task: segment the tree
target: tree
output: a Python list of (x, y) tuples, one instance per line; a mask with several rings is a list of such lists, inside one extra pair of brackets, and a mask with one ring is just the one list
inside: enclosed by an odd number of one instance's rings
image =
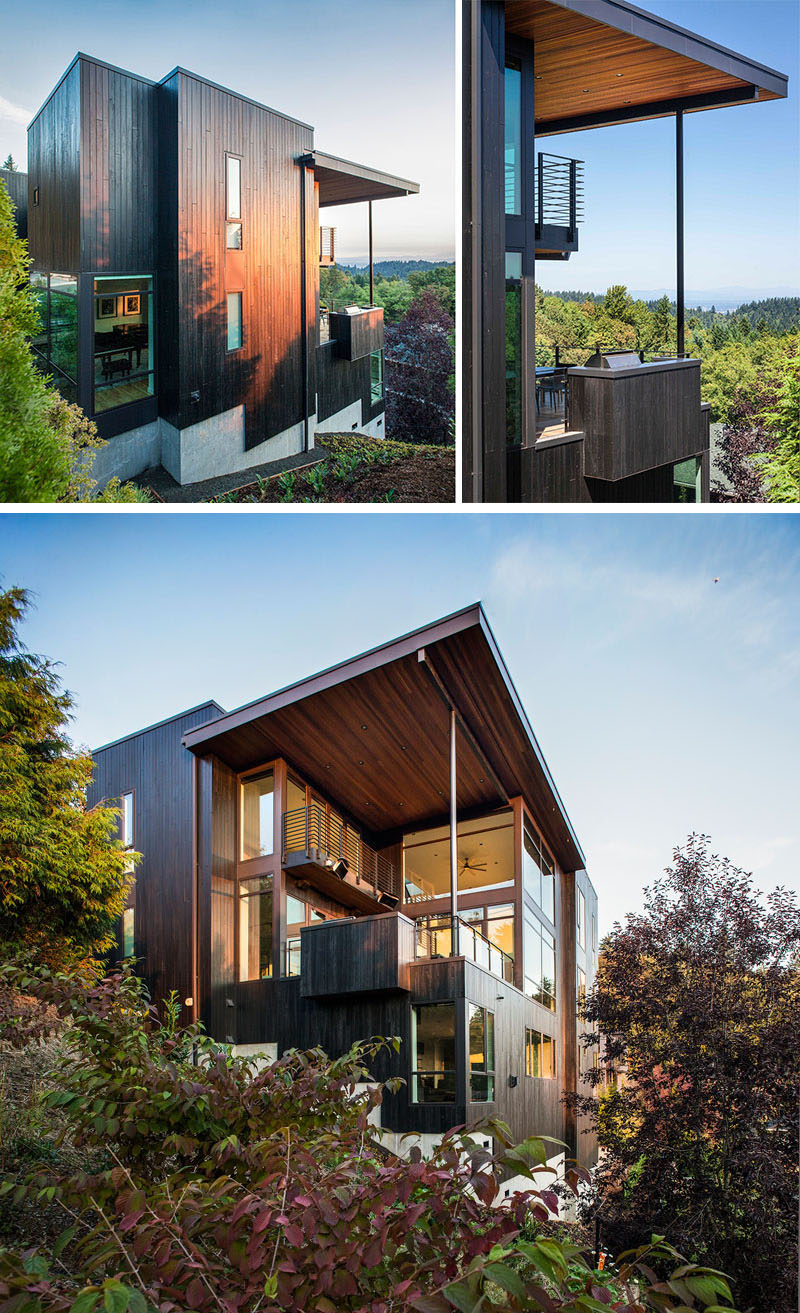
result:
[(773, 441), (773, 449), (757, 460), (769, 502), (786, 503), (800, 501), (800, 355), (789, 362), (789, 369), (779, 391), (773, 408), (761, 417)]
[(115, 923), (123, 911), (129, 882), (131, 857), (116, 840), (117, 811), (106, 804), (87, 810), (84, 797), (94, 769), (90, 754), (74, 750), (66, 733), (73, 700), (62, 688), (53, 663), (24, 649), (16, 631), (29, 605), (28, 592), (18, 587), (0, 593), (0, 937), (5, 955), (19, 949), (56, 967), (101, 955), (113, 944)]
[(614, 285), (606, 290), (604, 305), (605, 313), (611, 318), (619, 320), (625, 323), (632, 323), (634, 304), (624, 285)]
[(1, 167), (6, 170), (11, 171), (19, 171), (18, 167), (11, 154), (9, 153)]
[[(78, 407), (67, 403), (36, 368), (28, 340), (40, 327), (38, 307), (28, 279), (30, 264), (26, 243), (16, 235), (11, 202), (5, 184), (0, 180), (0, 500), (20, 502), (89, 501), (96, 485), (90, 474), (94, 450), (102, 444), (93, 425)], [(96, 501), (131, 501), (142, 500), (137, 490), (113, 478)]]
[(452, 323), (434, 292), (425, 291), (413, 301), (401, 324), (386, 327), (386, 433), (392, 440), (421, 444), (447, 445), (450, 439), (450, 422), (454, 413)]
[(645, 891), (644, 911), (615, 926), (603, 944), (596, 988), (584, 1014), (603, 1034), (608, 1068), (625, 1073), (622, 1086), (602, 1087), (600, 1072), (589, 1073), (590, 1083), (600, 1086), (600, 1097), (579, 1101), (596, 1123), (602, 1153), (596, 1179), (597, 1194), (587, 1211), (599, 1210), (606, 1242), (614, 1249), (627, 1247), (630, 1237), (658, 1230), (696, 1261), (727, 1270), (735, 1280), (739, 1306), (757, 1308), (760, 1313), (785, 1313), (797, 1295), (797, 1094), (800, 1077), (800, 911), (793, 895), (779, 888), (763, 900), (753, 889), (752, 877), (711, 852), (705, 836), (692, 836), (661, 879)]

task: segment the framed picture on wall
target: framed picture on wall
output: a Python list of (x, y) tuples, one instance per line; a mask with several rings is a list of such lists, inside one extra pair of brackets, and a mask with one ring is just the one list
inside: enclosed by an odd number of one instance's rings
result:
[(97, 318), (102, 319), (116, 316), (117, 312), (117, 296), (101, 296), (96, 300), (97, 312)]
[(126, 294), (124, 298), (124, 316), (140, 315), (141, 294)]

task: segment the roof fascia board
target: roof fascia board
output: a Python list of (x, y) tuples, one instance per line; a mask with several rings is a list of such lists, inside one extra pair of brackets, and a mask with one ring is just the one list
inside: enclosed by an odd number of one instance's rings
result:
[(684, 97), (601, 111), (541, 122), (535, 124), (535, 137), (545, 137), (675, 115), (679, 111), (689, 113), (757, 102), (759, 89), (753, 85), (745, 87), (700, 94), (692, 97)]
[(126, 69), (116, 66), (87, 54), (83, 52), (78, 52), (60, 78), (28, 125), (28, 131), (30, 129), (66, 80), (78, 62), (85, 62), (154, 87), (158, 85), (155, 81)]
[(176, 66), (155, 85), (163, 85), (177, 75), (184, 76), (268, 113), (274, 115), (313, 133), (313, 126), (290, 115), (266, 105), (232, 89), (215, 82), (181, 66)]
[(332, 156), (314, 149), (307, 157), (316, 165), (329, 170), (370, 182), (397, 187), (404, 190), (408, 193), (418, 193), (421, 184), (337, 157)]
[(180, 720), (206, 707), (215, 707), (223, 716), (226, 712), (215, 700), (210, 699), (152, 724), (106, 743), (92, 750), (93, 756), (108, 749), (116, 747), (124, 743), (149, 733), (166, 725)]

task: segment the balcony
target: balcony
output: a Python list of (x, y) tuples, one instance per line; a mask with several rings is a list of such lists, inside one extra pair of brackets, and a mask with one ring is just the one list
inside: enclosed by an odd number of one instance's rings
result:
[(340, 359), (355, 361), (383, 348), (384, 344), (384, 313), (382, 307), (369, 307), (349, 306), (340, 311), (325, 312), (327, 323), (328, 339), (335, 343), (334, 351)]
[[(458, 955), (474, 963), (510, 984), (514, 982), (514, 962), (512, 957), (494, 944), (473, 926), (462, 918), (456, 918), (458, 937)], [(417, 960), (447, 958), (451, 956), (452, 946), (452, 918), (448, 916), (418, 918), (416, 922), (415, 956)]]
[(328, 805), (313, 801), (309, 805), (284, 813), (282, 831), (283, 864), (285, 869), (302, 878), (341, 904), (373, 913), (377, 906), (396, 908), (400, 898), (400, 877), (392, 862), (370, 847), (355, 829)]
[(565, 260), (578, 249), (578, 224), (583, 221), (584, 194), (583, 189), (583, 161), (545, 153), (537, 152), (536, 181), (534, 205), (535, 237), (535, 259)]
[(408, 991), (410, 987), (409, 968), (414, 956), (414, 923), (399, 912), (333, 921), (303, 927), (301, 933), (301, 996), (314, 998), (389, 991)]

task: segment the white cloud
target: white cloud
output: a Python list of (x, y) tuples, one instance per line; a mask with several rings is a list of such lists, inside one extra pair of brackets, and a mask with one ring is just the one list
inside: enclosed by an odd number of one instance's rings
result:
[(0, 119), (8, 121), (27, 128), (33, 116), (29, 110), (15, 104), (0, 96)]

